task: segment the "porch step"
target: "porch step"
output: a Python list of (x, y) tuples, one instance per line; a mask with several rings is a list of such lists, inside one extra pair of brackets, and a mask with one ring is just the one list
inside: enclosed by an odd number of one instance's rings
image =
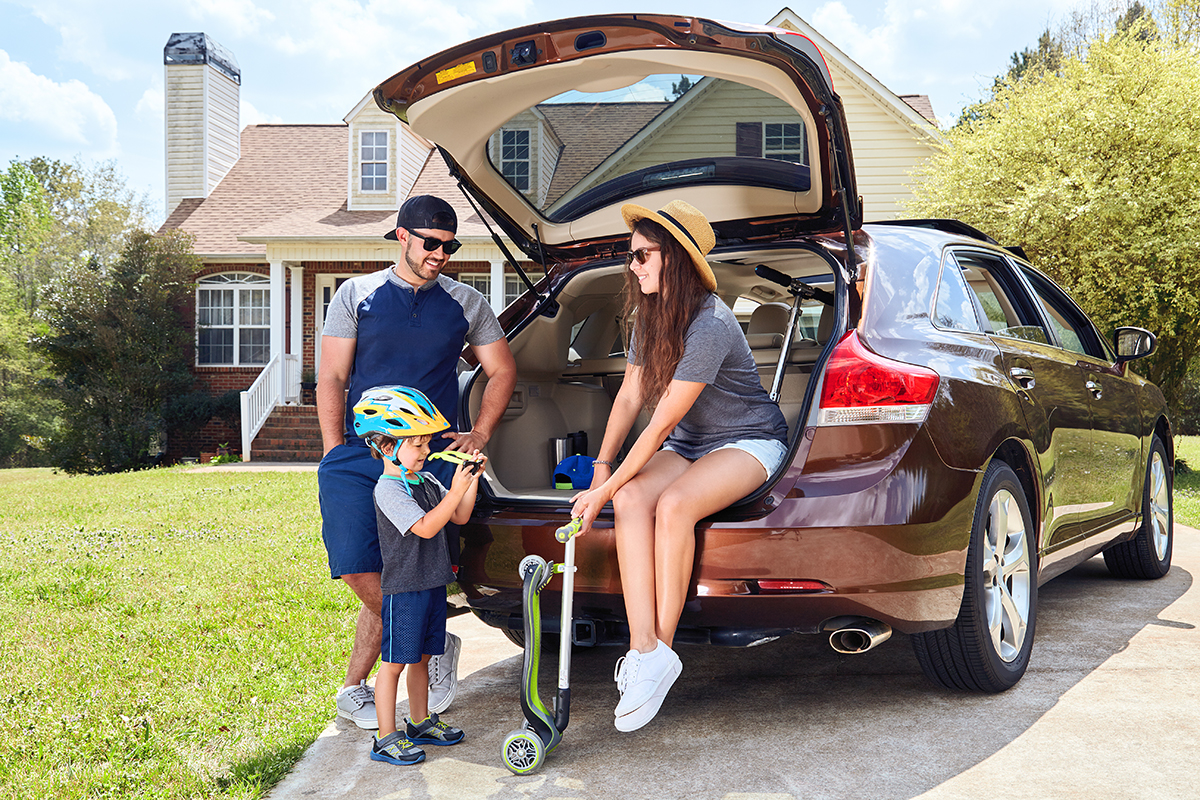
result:
[(323, 448), (317, 414), (315, 406), (280, 406), (273, 411), (251, 444), (251, 461), (306, 462), (317, 462), (321, 460)]

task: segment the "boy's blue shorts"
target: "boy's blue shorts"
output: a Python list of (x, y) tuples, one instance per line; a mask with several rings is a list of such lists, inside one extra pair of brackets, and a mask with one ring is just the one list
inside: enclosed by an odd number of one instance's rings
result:
[(332, 579), (346, 574), (383, 572), (379, 547), (373, 494), (375, 486), (383, 470), (383, 462), (372, 457), (369, 447), (342, 444), (332, 449), (321, 461), (318, 470), (319, 499), (322, 517), (322, 535), (327, 552)]
[(383, 595), (381, 611), (382, 623), (381, 660), (388, 663), (407, 664), (419, 664), (424, 655), (444, 655), (447, 613), (446, 592), (445, 585), (426, 590)]

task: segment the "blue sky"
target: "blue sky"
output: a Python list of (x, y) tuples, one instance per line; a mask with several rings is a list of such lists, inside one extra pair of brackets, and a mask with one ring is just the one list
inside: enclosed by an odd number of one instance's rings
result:
[[(242, 71), (241, 125), (260, 123), (337, 123), (379, 82), (426, 55), (486, 33), (558, 17), (637, 10), (684, 14), (762, 24), (786, 6), (780, 1), (655, 0), (651, 5), (575, 0), (249, 0), (0, 0), (0, 164), (41, 155), (66, 161), (114, 159), (134, 190), (147, 193), (160, 214), (163, 203), (163, 48), (172, 32), (203, 31), (234, 53)], [(995, 3), (962, 0), (795, 0), (785, 5), (816, 28), (834, 44), (897, 94), (929, 94), (938, 117), (953, 121), (961, 107), (979, 98), (994, 76), (1007, 68), (1011, 53), (1034, 44), (1041, 31), (1061, 20), (1076, 4), (1075, 0), (1017, 0)]]

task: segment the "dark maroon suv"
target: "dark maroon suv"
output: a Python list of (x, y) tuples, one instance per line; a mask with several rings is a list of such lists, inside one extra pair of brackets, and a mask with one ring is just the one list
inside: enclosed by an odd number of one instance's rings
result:
[[(594, 456), (626, 365), (619, 317), (627, 234), (618, 207), (630, 200), (655, 209), (681, 198), (706, 212), (718, 236), (709, 258), (721, 296), (743, 320), (763, 384), (782, 407), (790, 429), (790, 458), (756, 493), (698, 525), (695, 573), (677, 639), (748, 646), (791, 633), (823, 633), (843, 653), (868, 650), (897, 630), (910, 634), (925, 673), (943, 685), (997, 692), (1019, 681), (1030, 659), (1040, 584), (1102, 551), (1110, 570), (1121, 577), (1158, 578), (1169, 570), (1172, 542), (1172, 435), (1161, 391), (1132, 372), (1128, 362), (1153, 352), (1153, 334), (1123, 327), (1108, 341), (1060, 288), (1018, 256), (966, 225), (944, 219), (863, 225), (843, 109), (821, 55), (809, 40), (789, 32), (670, 16), (618, 15), (564, 20), (488, 36), (434, 55), (377, 86), (375, 101), (439, 146), (451, 172), (498, 230), (545, 270), (545, 277), (501, 315), (518, 365), (518, 387), (488, 447), (490, 461), (476, 516), (463, 530), (461, 582), (474, 612), (518, 641), (522, 635), (519, 563), (528, 554), (559, 557), (553, 531), (567, 520), (573, 489), (556, 487), (552, 472), (565, 441)], [(627, 634), (610, 510), (578, 545), (575, 611), (569, 633), (579, 645), (623, 641)], [(470, 368), (462, 374), (462, 416), (477, 412), (486, 376)], [(543, 629), (562, 629), (552, 615)]]

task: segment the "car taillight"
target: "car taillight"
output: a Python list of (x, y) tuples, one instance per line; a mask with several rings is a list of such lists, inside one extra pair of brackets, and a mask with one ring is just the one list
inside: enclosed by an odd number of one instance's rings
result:
[(835, 425), (894, 423), (919, 423), (925, 420), (939, 385), (939, 375), (928, 368), (907, 364), (882, 357), (868, 350), (861, 342), (856, 331), (849, 331), (835, 347), (826, 364), (819, 409), (818, 425)]

